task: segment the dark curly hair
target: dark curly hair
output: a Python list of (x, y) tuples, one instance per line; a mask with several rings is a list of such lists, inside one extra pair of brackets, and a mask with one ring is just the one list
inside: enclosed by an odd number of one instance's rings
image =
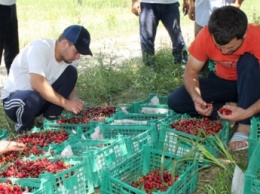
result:
[(209, 32), (212, 34), (217, 44), (221, 45), (225, 45), (229, 43), (233, 38), (241, 39), (243, 38), (247, 29), (248, 24), (248, 20), (246, 14), (241, 10), (240, 9), (233, 6), (224, 6), (222, 7), (217, 9), (213, 11), (212, 15), (210, 17), (208, 25)]

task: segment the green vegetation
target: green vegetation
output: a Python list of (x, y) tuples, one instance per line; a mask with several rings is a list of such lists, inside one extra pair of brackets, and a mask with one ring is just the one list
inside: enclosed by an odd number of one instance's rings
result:
[[(145, 67), (142, 63), (141, 58), (136, 56), (118, 60), (116, 55), (112, 54), (121, 50), (109, 45), (105, 41), (114, 39), (121, 47), (130, 45), (132, 39), (139, 39), (139, 31), (138, 18), (131, 13), (131, 1), (127, 0), (66, 0), (62, 1), (40, 0), (36, 1), (28, 0), (18, 0), (17, 7), (19, 22), (20, 45), (21, 49), (31, 41), (38, 38), (44, 37), (57, 38), (64, 28), (74, 23), (81, 24), (88, 28), (92, 36), (92, 41), (91, 45), (94, 55), (92, 59), (83, 57), (79, 63), (82, 67), (79, 72), (79, 79), (77, 84), (77, 88), (80, 98), (85, 101), (87, 105), (113, 105), (118, 106), (138, 100), (144, 99), (150, 93), (154, 93), (160, 95), (167, 95), (173, 90), (182, 84), (182, 68), (178, 65), (173, 65), (169, 40), (163, 45), (165, 46), (156, 52), (154, 68)], [(217, 165), (209, 169), (204, 169), (200, 175), (200, 185), (201, 187), (197, 193), (231, 193), (230, 186), (232, 177), (230, 170), (226, 170), (220, 166)], [(241, 7), (247, 14), (250, 22), (260, 23), (260, 13), (256, 10), (260, 5), (260, 1), (249, 0), (245, 0)], [(9, 130), (11, 136), (15, 135), (14, 128), (14, 123), (8, 119), (4, 113), (3, 107), (0, 105), (0, 128), (5, 128)], [(193, 33), (193, 23), (188, 18), (181, 15), (181, 21), (183, 29), (190, 29), (187, 42), (192, 41)], [(239, 162), (244, 170), (247, 163), (247, 157), (244, 153), (234, 155), (234, 160)], [(140, 47), (138, 42), (133, 50), (138, 50)], [(225, 153), (222, 158), (230, 160)], [(163, 29), (161, 23), (158, 30)], [(108, 52), (103, 52), (103, 50), (108, 50)]]

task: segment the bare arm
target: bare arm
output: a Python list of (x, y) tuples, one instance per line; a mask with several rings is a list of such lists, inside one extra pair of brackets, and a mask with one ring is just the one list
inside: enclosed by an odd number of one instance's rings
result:
[(79, 101), (75, 99), (70, 99), (72, 100), (66, 99), (62, 96), (58, 94), (46, 80), (45, 77), (44, 77), (40, 75), (31, 73), (30, 76), (30, 81), (32, 89), (40, 93), (41, 96), (47, 101), (51, 103), (59, 106), (63, 108), (68, 111), (72, 112), (75, 114), (76, 114), (83, 110), (83, 102)]
[(189, 0), (183, 0), (183, 4), (182, 9), (184, 14), (186, 15), (188, 13), (189, 7)]
[(209, 116), (212, 112), (213, 109), (212, 106), (207, 106), (207, 102), (204, 101), (201, 96), (201, 92), (199, 84), (198, 75), (203, 66), (204, 66), (205, 62), (197, 60), (197, 59), (192, 56), (190, 56), (185, 70), (184, 77), (184, 85), (187, 91), (190, 95), (194, 103), (196, 111), (200, 114), (205, 116)]
[(219, 111), (218, 114), (220, 118), (234, 122), (246, 119), (251, 117), (259, 113), (260, 113), (260, 99), (259, 99), (252, 105), (249, 108), (245, 109), (235, 106), (229, 105), (225, 105), (225, 109), (226, 108), (232, 111), (232, 114), (230, 115), (221, 114)]

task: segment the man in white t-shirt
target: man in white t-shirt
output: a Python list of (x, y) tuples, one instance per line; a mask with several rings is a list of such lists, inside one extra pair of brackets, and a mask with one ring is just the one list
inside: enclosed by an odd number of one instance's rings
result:
[(217, 8), (228, 5), (232, 5), (236, 7), (240, 7), (242, 3), (243, 0), (190, 0), (190, 3), (188, 13), (190, 19), (194, 21), (195, 20), (194, 32), (196, 36), (201, 29), (208, 24), (209, 18), (213, 11)]
[(2, 56), (4, 53), (4, 60), (7, 72), (8, 75), (12, 63), (14, 59), (19, 52), (19, 44), (18, 27), (18, 23), (16, 7), (16, 0), (0, 0), (0, 65), (2, 60)]
[(59, 116), (64, 109), (73, 113), (76, 114), (83, 110), (84, 104), (78, 97), (75, 88), (77, 80), (77, 69), (72, 64), (81, 57), (79, 55), (92, 55), (89, 47), (90, 43), (90, 35), (87, 29), (82, 26), (76, 25), (71, 25), (65, 29), (57, 40), (49, 39), (42, 39), (36, 40), (31, 43), (22, 50), (13, 61), (8, 78), (1, 94), (1, 99), (3, 102), (5, 113), (16, 123), (15, 128), (16, 131), (21, 132), (24, 130), (30, 130), (33, 126), (35, 118), (36, 117), (41, 115), (46, 118), (55, 118)]

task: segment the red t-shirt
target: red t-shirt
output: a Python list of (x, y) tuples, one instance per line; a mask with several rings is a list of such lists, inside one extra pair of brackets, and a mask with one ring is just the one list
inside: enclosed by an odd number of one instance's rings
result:
[(189, 52), (192, 56), (200, 61), (205, 61), (209, 58), (216, 62), (215, 71), (216, 69), (216, 74), (220, 77), (224, 79), (231, 80), (237, 80), (236, 64), (240, 56), (247, 52), (252, 54), (260, 61), (260, 25), (249, 24), (246, 32), (246, 36), (240, 48), (230, 55), (223, 55), (221, 51), (215, 45), (213, 41), (212, 35), (210, 34), (207, 26), (202, 29), (192, 43), (189, 49)]

